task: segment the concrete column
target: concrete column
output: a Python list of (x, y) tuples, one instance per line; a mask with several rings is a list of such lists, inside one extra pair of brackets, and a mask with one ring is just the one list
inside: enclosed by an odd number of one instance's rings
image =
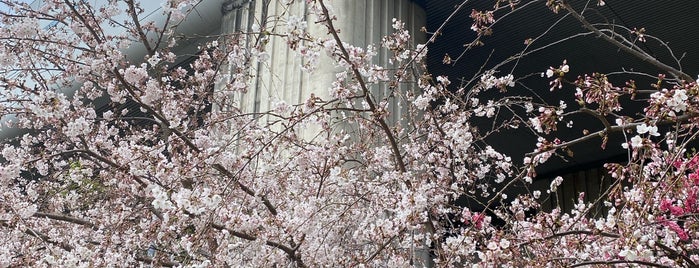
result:
[[(422, 7), (410, 0), (345, 0), (331, 2), (339, 20), (334, 24), (341, 29), (341, 37), (345, 42), (362, 47), (373, 45), (378, 48), (383, 37), (394, 32), (391, 19), (396, 18), (404, 22), (415, 42), (412, 47), (426, 41), (423, 33), (419, 29), (426, 25), (426, 15)], [(389, 91), (388, 85), (384, 84), (380, 86), (373, 86), (372, 91), (374, 99), (378, 102), (385, 98), (389, 99), (390, 115), (387, 120), (390, 125), (400, 122), (408, 116), (406, 107), (398, 107), (399, 99), (395, 93)], [(375, 59), (375, 63), (386, 68), (397, 68), (401, 66), (397, 63), (389, 64), (390, 56), (384, 49), (379, 49), (379, 53)], [(404, 84), (399, 87), (399, 91), (406, 92), (415, 88), (415, 84)]]
[[(250, 77), (252, 86), (247, 92), (234, 97), (244, 112), (262, 112), (272, 110), (275, 100), (282, 100), (291, 105), (303, 103), (312, 94), (324, 99), (329, 99), (329, 90), (336, 74), (341, 71), (330, 57), (321, 52), (318, 68), (311, 74), (302, 71), (302, 61), (295, 52), (289, 50), (283, 38), (271, 36), (264, 49), (271, 56), (268, 62), (250, 62)], [(425, 25), (426, 19), (425, 11), (411, 0), (332, 0), (327, 2), (332, 8), (337, 18), (334, 22), (335, 27), (340, 30), (340, 37), (346, 43), (365, 48), (369, 45), (380, 47), (381, 38), (394, 32), (391, 19), (397, 18), (403, 21), (417, 43), (425, 43), (424, 35), (419, 29)], [(310, 17), (305, 1), (297, 0), (291, 5), (286, 5), (279, 0), (228, 0), (222, 8), (223, 16), (222, 34), (238, 34), (247, 35), (246, 46), (251, 47), (259, 35), (252, 34), (262, 24), (268, 29), (284, 27), (286, 19), (291, 16), (306, 18), (308, 22), (308, 31), (314, 36), (324, 36), (328, 33), (326, 28), (313, 22), (314, 18)], [(374, 85), (371, 89), (374, 99), (378, 102), (385, 98), (389, 99), (390, 115), (388, 120), (391, 125), (401, 122), (408, 116), (406, 107), (398, 107), (399, 99), (388, 97), (392, 94), (387, 85)], [(412, 249), (414, 267), (432, 267), (429, 247), (421, 246)], [(389, 64), (390, 55), (379, 48), (379, 54), (375, 58), (375, 63), (386, 68), (398, 67), (398, 64)], [(311, 139), (315, 136), (314, 129), (305, 129), (301, 135)], [(397, 89), (401, 91), (414, 90), (415, 85), (403, 84)]]
[[(270, 55), (270, 60), (262, 63), (254, 62), (250, 64), (250, 81), (252, 85), (247, 92), (234, 97), (244, 112), (262, 112), (272, 110), (275, 100), (282, 100), (291, 105), (303, 103), (311, 94), (327, 100), (332, 82), (336, 79), (336, 74), (341, 70), (332, 59), (322, 52), (318, 68), (311, 74), (302, 71), (302, 61), (294, 51), (289, 50), (283, 38), (271, 36), (264, 50)], [(425, 43), (424, 34), (419, 30), (426, 24), (426, 15), (422, 7), (410, 0), (332, 0), (327, 2), (332, 8), (337, 19), (334, 23), (335, 27), (340, 30), (340, 37), (346, 43), (365, 48), (370, 44), (378, 48), (383, 37), (394, 32), (391, 19), (397, 18), (403, 21), (416, 43)], [(308, 7), (304, 0), (296, 0), (293, 5), (286, 5), (279, 0), (230, 0), (224, 6), (222, 34), (244, 34), (257, 30), (254, 25), (266, 25), (267, 30), (285, 26), (286, 19), (291, 16), (307, 18), (309, 32), (314, 36), (326, 36), (327, 28), (312, 22), (315, 18), (309, 16)], [(406, 107), (399, 107), (399, 99), (390, 96), (396, 93), (390, 91), (388, 85), (374, 85), (371, 89), (374, 100), (378, 102), (385, 98), (389, 100), (390, 114), (388, 121), (390, 126), (405, 120), (408, 115)], [(410, 249), (413, 254), (414, 267), (432, 267), (430, 250), (425, 245)], [(390, 54), (379, 48), (379, 53), (375, 58), (375, 63), (386, 68), (399, 67), (398, 63), (389, 64)], [(315, 136), (315, 129), (306, 129), (299, 135), (311, 139)], [(397, 90), (402, 91), (414, 90), (416, 85), (407, 83), (399, 86)], [(248, 34), (247, 46), (251, 46), (256, 36)]]
[[(269, 61), (265, 63), (252, 62), (250, 72), (253, 85), (247, 93), (238, 95), (241, 108), (247, 112), (257, 112), (271, 110), (274, 100), (283, 100), (290, 104), (298, 104), (303, 102), (312, 94), (325, 99), (329, 95), (328, 91), (339, 70), (331, 59), (323, 52), (319, 61), (320, 65), (311, 75), (301, 71), (302, 60), (291, 52), (282, 38), (271, 36), (265, 48), (270, 57)], [(418, 30), (425, 25), (425, 12), (421, 7), (410, 0), (333, 0), (326, 2), (331, 6), (338, 19), (334, 24), (341, 31), (340, 36), (344, 42), (362, 47), (372, 44), (378, 47), (382, 37), (393, 32), (392, 25), (392, 18), (400, 18), (419, 42), (424, 42), (424, 34)], [(257, 26), (265, 24), (267, 29), (285, 27), (284, 22), (290, 16), (308, 18), (308, 31), (315, 36), (324, 36), (328, 31), (320, 25), (313, 23), (314, 18), (310, 18), (305, 1), (297, 0), (291, 5), (286, 5), (279, 0), (227, 0), (222, 8), (223, 16), (222, 34), (247, 33), (253, 32)], [(376, 86), (371, 90), (378, 101), (390, 94), (387, 86)], [(381, 50), (375, 61), (380, 66), (388, 66), (389, 55)], [(402, 109), (392, 109), (389, 121), (397, 122), (405, 115)], [(248, 46), (256, 36), (248, 33)], [(393, 101), (389, 106), (396, 107), (397, 103)]]

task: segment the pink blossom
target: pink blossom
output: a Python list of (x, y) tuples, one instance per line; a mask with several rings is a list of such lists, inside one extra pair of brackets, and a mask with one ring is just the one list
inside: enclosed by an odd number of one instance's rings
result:
[(685, 230), (676, 223), (678, 222), (668, 220), (660, 216), (659, 216), (657, 220), (661, 224), (667, 227), (671, 230), (675, 232), (681, 240), (688, 240), (689, 236)]
[[(0, 66), (2, 70), (0, 111), (3, 139), (0, 184), (0, 267), (147, 266), (353, 267), (464, 266), (542, 267), (581, 266), (597, 263), (645, 264), (670, 267), (699, 265), (695, 228), (698, 221), (699, 157), (696, 151), (699, 106), (696, 80), (661, 57), (641, 57), (652, 64), (640, 69), (611, 69), (593, 62), (580, 69), (564, 60), (551, 67), (547, 60), (569, 58), (552, 50), (550, 34), (564, 46), (583, 38), (597, 45), (606, 35), (565, 36), (554, 27), (518, 27), (528, 40), (524, 48), (518, 38), (499, 37), (494, 51), (488, 42), (495, 28), (508, 32), (525, 1), (491, 1), (468, 13), (473, 33), (463, 46), (451, 47), (449, 28), (413, 31), (422, 25), (419, 4), (391, 19), (373, 17), (379, 5), (333, 11), (327, 0), (285, 1), (268, 9), (239, 6), (234, 11), (201, 13), (210, 6), (191, 0), (170, 0), (161, 5), (161, 14), (147, 1), (79, 1), (74, 5), (61, 1), (45, 1), (39, 6), (7, 4), (8, 11), (1, 15)], [(566, 22), (611, 34), (607, 22), (563, 1), (544, 1), (553, 12), (566, 13)], [(442, 61), (444, 45), (459, 50), (445, 61), (465, 72), (449, 78), (430, 63)], [(605, 145), (625, 140), (623, 157), (588, 170), (579, 170), (620, 152)], [(630, 34), (612, 36), (623, 45), (651, 36), (636, 28)], [(560, 16), (544, 10), (535, 14), (545, 21), (556, 21)], [(635, 54), (617, 53), (621, 62), (636, 62)], [(201, 21), (223, 23), (200, 33)], [(511, 45), (516, 54), (502, 56), (501, 45)], [(668, 73), (634, 81), (629, 78), (649, 76), (641, 71)], [(487, 62), (476, 62), (484, 51), (493, 51)], [(346, 18), (355, 11), (372, 17)], [(613, 51), (627, 46), (594, 46)], [(541, 76), (528, 74), (531, 68), (540, 68)], [(547, 81), (552, 92), (539, 89)]]

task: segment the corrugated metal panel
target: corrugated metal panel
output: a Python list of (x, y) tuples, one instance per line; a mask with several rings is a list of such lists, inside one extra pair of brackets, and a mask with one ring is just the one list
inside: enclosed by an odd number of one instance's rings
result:
[[(542, 211), (550, 211), (559, 204), (563, 212), (569, 213), (574, 207), (578, 203), (578, 199), (581, 193), (584, 193), (583, 201), (586, 203), (594, 202), (595, 206), (590, 211), (587, 216), (590, 217), (598, 217), (604, 215), (608, 209), (602, 204), (607, 200), (607, 193), (613, 183), (613, 179), (609, 176), (603, 167), (599, 166), (561, 174), (563, 181), (557, 192), (550, 195), (542, 204)], [(553, 178), (547, 180), (549, 184)], [(544, 191), (546, 189), (538, 189)]]
[[(463, 45), (476, 37), (470, 27), (472, 22), (469, 16), (472, 9), (482, 9), (490, 7), (495, 1), (468, 1), (466, 7), (450, 22), (434, 44), (430, 44), (428, 58), (428, 68), (433, 75), (446, 75), (458, 87), (460, 79), (468, 80), (475, 76), (485, 61), (487, 69), (525, 49), (524, 40), (541, 34), (559, 19), (564, 19), (541, 40), (541, 45), (584, 31), (580, 24), (569, 17), (563, 18), (563, 12), (555, 14), (548, 10), (544, 1), (520, 1), (520, 6), (529, 4), (526, 8), (513, 14), (494, 26), (494, 35), (484, 38), (485, 46), (475, 48), (464, 55), (461, 60), (451, 65), (441, 64), (445, 53), (455, 58), (464, 51)], [(589, 9), (583, 14), (593, 23), (616, 23), (629, 28), (645, 28), (648, 34), (657, 35), (672, 47), (677, 57), (685, 55), (682, 61), (684, 71), (693, 76), (699, 74), (699, 47), (693, 37), (699, 35), (699, 1), (663, 1), (641, 0), (627, 1), (607, 0), (605, 6), (596, 6), (596, 1), (573, 0), (569, 2), (580, 10), (581, 6), (590, 3)], [(566, 58), (571, 66), (570, 80), (581, 74), (596, 72), (613, 72), (625, 70), (644, 71), (654, 75), (661, 72), (642, 60), (631, 56), (592, 35), (570, 40), (538, 52), (520, 61), (514, 70), (514, 63), (500, 67), (500, 74), (513, 73), (516, 78), (546, 70), (550, 66), (558, 66)], [(494, 136), (489, 141), (496, 149), (513, 157), (516, 162), (522, 161), (518, 157), (531, 150), (537, 138), (522, 131), (504, 131), (500, 137)], [(612, 135), (606, 150), (599, 149), (600, 139), (573, 148), (577, 162), (589, 162), (613, 156), (622, 152), (620, 135)], [(434, 32), (463, 0), (426, 0), (427, 30)], [(557, 103), (561, 96), (572, 96), (572, 87), (566, 87), (563, 91), (549, 92), (547, 81), (535, 75), (522, 81), (543, 98), (552, 103)], [(602, 128), (598, 121), (582, 119), (576, 122), (572, 130), (564, 130), (557, 134), (563, 140), (580, 135), (582, 129), (596, 131)], [(649, 41), (642, 45), (643, 50), (672, 65), (677, 65), (662, 44)], [(539, 173), (548, 173), (575, 167), (575, 161), (553, 161), (538, 168)], [(650, 84), (649, 78), (633, 77), (639, 86)], [(641, 110), (628, 106), (622, 113), (633, 116)], [(616, 84), (622, 84), (629, 76), (616, 76), (611, 78)], [(528, 94), (528, 90), (519, 87), (512, 90), (513, 94)], [(510, 139), (513, 134), (522, 140), (513, 144)], [(575, 100), (569, 97), (568, 102), (571, 109)], [(502, 97), (491, 94), (491, 98)]]

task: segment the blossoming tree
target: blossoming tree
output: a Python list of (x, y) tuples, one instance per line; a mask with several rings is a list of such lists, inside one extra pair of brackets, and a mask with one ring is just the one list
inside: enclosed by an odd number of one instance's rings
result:
[[(439, 34), (432, 34), (427, 44), (411, 46), (411, 38), (400, 19), (392, 22), (394, 32), (369, 48), (342, 41), (330, 0), (288, 0), (271, 3), (285, 7), (305, 5), (305, 18), (267, 13), (253, 33), (233, 33), (202, 44), (193, 61), (177, 65), (182, 55), (173, 52), (175, 47), (193, 37), (174, 34), (183, 19), (196, 13), (197, 1), (164, 1), (165, 25), (149, 22), (138, 2), (125, 0), (92, 7), (89, 1), (46, 1), (36, 9), (18, 1), (2, 0), (9, 9), (1, 13), (0, 107), (5, 135), (0, 176), (0, 266), (135, 266), (140, 264), (197, 266), (314, 267), (371, 266), (391, 267), (420, 266), (572, 266), (621, 264), (663, 267), (696, 266), (699, 262), (697, 221), (699, 181), (699, 155), (690, 148), (696, 138), (699, 85), (688, 74), (647, 54), (638, 44), (656, 39), (645, 31), (589, 22), (582, 13), (602, 0), (578, 10), (565, 1), (492, 1), (492, 9), (471, 12), (476, 39), (465, 48), (481, 45), (500, 19), (529, 5), (548, 6), (550, 16), (570, 15), (586, 30), (630, 56), (650, 62), (660, 73), (653, 84), (613, 84), (604, 73), (574, 74), (574, 61), (537, 71), (535, 77), (563, 96), (554, 105), (531, 96), (507, 93), (523, 84), (521, 79), (496, 67), (478, 72), (472, 82), (456, 86), (446, 77), (426, 72), (424, 58), (431, 43), (440, 42)], [(300, 103), (280, 103), (270, 110), (250, 113), (241, 109), (237, 94), (250, 90), (252, 61), (268, 61), (264, 45), (278, 39), (305, 64), (303, 71), (313, 72), (317, 57), (331, 57), (340, 71), (326, 99), (312, 94)], [(563, 179), (555, 178), (547, 189), (532, 187), (538, 166), (584, 142), (627, 150), (627, 161), (604, 165), (615, 182), (598, 200), (580, 201), (571, 209), (541, 207), (544, 199), (555, 198)], [(487, 145), (488, 138), (510, 127), (537, 136), (526, 155), (508, 156)], [(559, 135), (574, 114), (589, 114), (603, 126), (597, 131)], [(123, 49), (138, 45), (148, 51), (143, 61), (129, 60)], [(484, 204), (484, 211), (455, 205), (457, 198), (472, 197)], [(411, 116), (396, 123), (386, 119), (394, 109), (405, 109)], [(373, 58), (380, 52), (391, 56), (391, 66), (378, 66)], [(512, 117), (484, 127), (482, 123), (505, 111)], [(392, 94), (377, 98), (376, 87), (387, 87)], [(418, 91), (401, 91), (401, 84), (417, 84)], [(282, 21), (286, 27), (266, 27), (265, 21)], [(592, 208), (605, 206), (605, 215), (592, 215)], [(526, 191), (509, 191), (514, 184), (527, 186)], [(642, 112), (624, 114), (627, 104)], [(309, 25), (325, 28), (321, 33), (308, 31)], [(607, 143), (624, 136), (624, 143)], [(525, 52), (506, 61), (529, 56)], [(463, 12), (464, 1), (453, 13)]]

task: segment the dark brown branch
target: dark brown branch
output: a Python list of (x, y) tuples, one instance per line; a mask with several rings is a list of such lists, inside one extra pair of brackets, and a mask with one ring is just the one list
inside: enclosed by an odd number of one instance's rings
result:
[[(162, 26), (162, 30), (159, 34), (158, 38), (155, 44), (155, 49), (159, 48), (162, 43), (165, 33), (164, 35), (165, 29), (170, 26), (168, 26), (171, 21), (172, 16), (172, 12), (169, 12), (166, 17), (164, 25)], [(199, 4), (198, 2), (197, 5)]]
[(138, 16), (135, 7), (135, 5), (133, 0), (128, 0), (126, 1), (128, 8), (128, 12), (131, 17), (140, 39), (143, 44), (148, 52), (149, 55), (154, 55), (155, 51), (154, 50), (148, 41), (147, 37), (143, 31), (142, 27), (140, 24)]
[(213, 164), (213, 168), (222, 173), (222, 174), (230, 179), (235, 180), (236, 184), (247, 194), (254, 197), (258, 197), (262, 198), (263, 203), (268, 210), (269, 210), (271, 214), (276, 216), (278, 213), (276, 209), (267, 198), (263, 196), (259, 196), (251, 189), (239, 181), (235, 179), (235, 175), (233, 174), (220, 164)]
[[(94, 162), (101, 162), (107, 165), (125, 173), (128, 174), (128, 169), (90, 150), (86, 149), (76, 149), (72, 150), (68, 150), (51, 155), (51, 157), (62, 155), (77, 155), (85, 157)], [(147, 187), (145, 183), (142, 179), (137, 176), (132, 176), (137, 183), (143, 187)], [(39, 160), (36, 159), (31, 161), (33, 162)]]
[[(349, 64), (350, 64), (353, 75), (359, 84), (362, 90), (369, 108), (373, 113), (374, 120), (378, 123), (388, 139), (391, 146), (397, 167), (400, 172), (406, 172), (406, 167), (401, 156), (400, 150), (398, 146), (398, 143), (385, 120), (381, 118), (381, 115), (372, 99), (368, 88), (361, 74), (357, 68), (352, 62), (349, 53), (343, 44), (333, 23), (328, 10), (323, 1), (318, 1), (325, 17), (325, 24), (329, 32), (333, 37), (342, 55), (339, 56)], [(406, 184), (410, 187), (410, 182), (406, 180)]]
[(680, 253), (677, 251), (661, 243), (658, 242), (654, 244), (663, 250), (667, 253), (668, 253), (670, 258), (674, 258), (679, 257), (686, 261), (692, 266), (690, 267), (696, 267), (697, 265), (685, 254)]
[(75, 248), (63, 242), (59, 242), (49, 239), (51, 238), (44, 234), (31, 229), (28, 229), (24, 231), (25, 234), (38, 238), (47, 243), (58, 246), (63, 249), (67, 251), (71, 251)]
[(38, 212), (34, 213), (33, 217), (41, 218), (45, 218), (62, 221), (76, 224), (86, 226), (91, 228), (96, 229), (96, 225), (93, 223), (89, 221), (69, 216), (70, 215), (60, 214), (49, 213), (41, 212)]
[(606, 131), (608, 132), (611, 130), (611, 126), (607, 119), (597, 111), (586, 108), (581, 108), (580, 111), (584, 113), (586, 113), (593, 116), (599, 120), (604, 126)]
[(85, 17), (81, 15), (81, 14), (76, 8), (74, 3), (72, 3), (68, 0), (64, 0), (64, 3), (70, 8), (73, 13), (82, 23), (88, 30), (95, 39), (95, 41), (100, 42), (103, 40), (88, 22)]
[(573, 231), (568, 231), (554, 234), (550, 236), (543, 238), (545, 240), (557, 237), (561, 237), (564, 236), (577, 234), (592, 235), (597, 235), (605, 237), (615, 238), (619, 238), (621, 236), (620, 235), (612, 233), (603, 232), (599, 232), (586, 230), (571, 230)]
[[(611, 133), (620, 132), (637, 126), (643, 123), (632, 123), (628, 124), (619, 126), (611, 126), (602, 130), (592, 133), (583, 136), (575, 139), (552, 146), (551, 146), (544, 150), (532, 153), (527, 153), (526, 156), (535, 156), (545, 152), (554, 151), (563, 148), (569, 147), (576, 144), (591, 140), (598, 137), (602, 137), (606, 135)], [(699, 116), (699, 114), (689, 113), (678, 117), (674, 119), (669, 119), (658, 122), (657, 125), (663, 125), (686, 121), (695, 118)]]
[[(117, 164), (110, 160), (96, 153), (89, 150), (79, 150), (79, 152), (95, 160), (97, 160), (128, 174), (128, 168), (122, 166)], [(138, 177), (136, 176), (132, 176), (134, 180), (138, 183), (143, 187), (147, 186), (145, 182)]]
[[(370, 256), (365, 260), (364, 259), (363, 263), (367, 263), (374, 259), (377, 256), (395, 239), (396, 235), (393, 236), (385, 242), (379, 246), (379, 248)], [(404, 229), (399, 232), (400, 233), (402, 233)]]
[(625, 45), (614, 38), (603, 32), (588, 21), (579, 13), (568, 4), (567, 1), (561, 1), (561, 6), (565, 9), (577, 20), (581, 23), (583, 27), (590, 31), (595, 33), (599, 37), (626, 52), (663, 70), (674, 76), (675, 78), (686, 81), (693, 81), (694, 79), (689, 75), (652, 57), (630, 47)]
[[(303, 262), (300, 255), (296, 253), (300, 245), (298, 245), (292, 248), (292, 247), (287, 246), (275, 241), (268, 240), (264, 242), (267, 245), (279, 249), (283, 251), (287, 254), (290, 259), (296, 263), (298, 267), (307, 267)], [(256, 236), (244, 233), (229, 229), (222, 225), (215, 223), (211, 225), (214, 229), (220, 230), (218, 231), (224, 230), (236, 237), (246, 240), (251, 241), (257, 240)]]
[(635, 260), (637, 261), (623, 260), (614, 260), (610, 261), (586, 261), (574, 264), (568, 267), (581, 267), (583, 266), (602, 265), (627, 264), (638, 264), (651, 267), (655, 267), (670, 268), (670, 266), (667, 266), (651, 262), (645, 261)]
[(620, 235), (612, 233), (603, 232), (599, 232), (586, 230), (572, 230), (570, 231), (569, 231), (558, 233), (542, 238), (534, 239), (520, 244), (517, 246), (525, 246), (539, 241), (543, 241), (559, 237), (570, 235), (593, 235), (612, 238), (618, 238), (621, 236)]

